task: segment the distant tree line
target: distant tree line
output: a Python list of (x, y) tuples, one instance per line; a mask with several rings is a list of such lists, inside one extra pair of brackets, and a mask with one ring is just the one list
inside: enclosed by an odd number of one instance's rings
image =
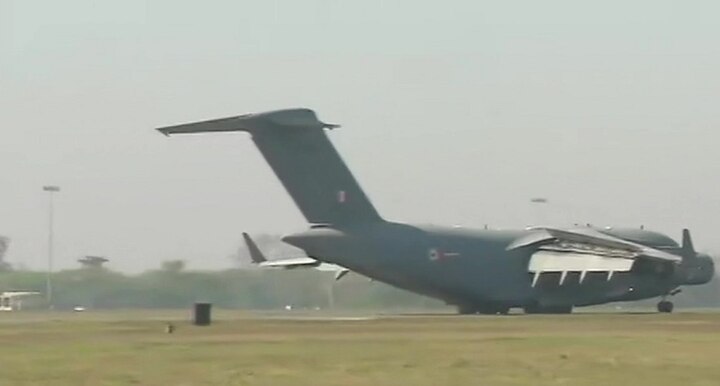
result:
[[(442, 302), (417, 295), (376, 282), (371, 282), (361, 275), (350, 274), (338, 282), (334, 281), (333, 274), (314, 270), (294, 270), (290, 271), (258, 269), (236, 269), (221, 271), (186, 271), (180, 261), (164, 263), (163, 268), (136, 275), (128, 275), (104, 269), (82, 269), (61, 271), (53, 274), (54, 300), (55, 307), (59, 309), (69, 309), (75, 306), (106, 309), (129, 308), (186, 308), (197, 301), (209, 301), (219, 307), (237, 309), (282, 309), (289, 305), (296, 309), (418, 309), (439, 310), (446, 306)], [(720, 307), (720, 281), (714, 280), (707, 285), (696, 287), (686, 287), (683, 293), (673, 298), (678, 307)], [(45, 292), (46, 275), (42, 272), (18, 271), (0, 272), (0, 287), (1, 291), (22, 290)], [(654, 304), (655, 300), (646, 303)]]
[[(438, 310), (447, 307), (443, 302), (403, 291), (352, 273), (336, 283), (333, 273), (307, 269), (299, 269), (288, 271), (258, 268), (252, 265), (246, 249), (242, 245), (231, 257), (239, 268), (220, 271), (189, 271), (182, 260), (164, 261), (158, 269), (135, 275), (124, 274), (107, 269), (101, 264), (83, 264), (83, 268), (53, 273), (54, 304), (57, 309), (69, 309), (76, 306), (107, 309), (128, 308), (186, 308), (198, 301), (212, 302), (218, 307), (240, 309), (281, 309), (287, 306), (303, 309), (419, 309)], [(13, 290), (45, 293), (46, 273), (21, 270), (13, 270), (0, 259), (0, 292)], [(715, 279), (707, 285), (683, 288), (684, 292), (673, 299), (678, 307), (720, 307), (720, 280)], [(253, 239), (269, 258), (302, 256), (302, 252), (281, 242), (278, 235), (258, 235)], [(6, 251), (9, 239), (0, 237), (0, 252)], [(647, 306), (653, 306), (657, 299), (643, 301)]]
[[(349, 275), (336, 283), (332, 273), (309, 270), (286, 271), (257, 269), (236, 269), (220, 271), (187, 271), (178, 266), (181, 262), (168, 262), (159, 270), (155, 270), (136, 275), (127, 275), (105, 269), (82, 269), (61, 271), (53, 274), (53, 302), (56, 308), (67, 309), (77, 306), (108, 309), (127, 308), (186, 308), (197, 301), (209, 301), (222, 308), (251, 309), (281, 309), (289, 305), (297, 309), (326, 309), (332, 307), (343, 309), (414, 308), (435, 308), (444, 306), (441, 302), (419, 296), (355, 275)], [(18, 271), (0, 272), (0, 287), (2, 291), (19, 290), (45, 293), (46, 275), (42, 272)]]

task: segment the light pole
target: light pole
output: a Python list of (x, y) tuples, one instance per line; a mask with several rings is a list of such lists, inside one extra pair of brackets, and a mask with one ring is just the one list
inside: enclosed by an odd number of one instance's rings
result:
[(48, 230), (47, 259), (46, 294), (49, 308), (53, 309), (53, 298), (52, 277), (53, 265), (54, 229), (54, 193), (60, 192), (60, 186), (47, 185), (43, 187), (43, 191), (48, 192), (49, 199), (48, 212)]

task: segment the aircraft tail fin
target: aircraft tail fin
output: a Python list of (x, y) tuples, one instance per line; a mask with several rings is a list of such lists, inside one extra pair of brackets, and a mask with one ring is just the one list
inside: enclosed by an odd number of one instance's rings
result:
[(341, 225), (383, 221), (324, 132), (325, 128), (332, 129), (340, 126), (321, 122), (313, 111), (308, 109), (288, 109), (262, 113), (241, 115), (233, 117), (160, 128), (157, 130), (166, 135), (188, 133), (244, 131), (249, 132), (256, 145), (309, 223)]

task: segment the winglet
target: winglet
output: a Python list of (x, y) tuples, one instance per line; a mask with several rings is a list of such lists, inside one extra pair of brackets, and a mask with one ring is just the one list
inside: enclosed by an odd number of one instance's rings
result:
[(335, 281), (338, 281), (350, 271), (347, 269), (341, 269), (335, 272)]
[(267, 259), (257, 246), (255, 243), (247, 233), (243, 232), (242, 234), (246, 245), (250, 254), (252, 262), (255, 264), (259, 264), (267, 261)]
[(689, 255), (694, 256), (695, 252), (691, 236), (689, 231), (686, 227), (682, 232), (682, 242), (681, 247), (683, 251), (684, 252)]

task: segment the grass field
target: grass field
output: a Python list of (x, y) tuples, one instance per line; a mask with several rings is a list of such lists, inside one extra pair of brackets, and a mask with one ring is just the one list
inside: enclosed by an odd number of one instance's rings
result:
[[(207, 328), (188, 325), (186, 313), (173, 312), (130, 311), (93, 313), (0, 313), (0, 385), (399, 385), (720, 385), (720, 314), (709, 313), (651, 314), (580, 314), (560, 316), (521, 315), (464, 317), (445, 315), (386, 316), (372, 319), (354, 318), (335, 319), (305, 316), (289, 318), (276, 314), (267, 315), (235, 312), (217, 312), (217, 322)], [(165, 334), (164, 328), (166, 320), (174, 320), (178, 328), (174, 334)]]

